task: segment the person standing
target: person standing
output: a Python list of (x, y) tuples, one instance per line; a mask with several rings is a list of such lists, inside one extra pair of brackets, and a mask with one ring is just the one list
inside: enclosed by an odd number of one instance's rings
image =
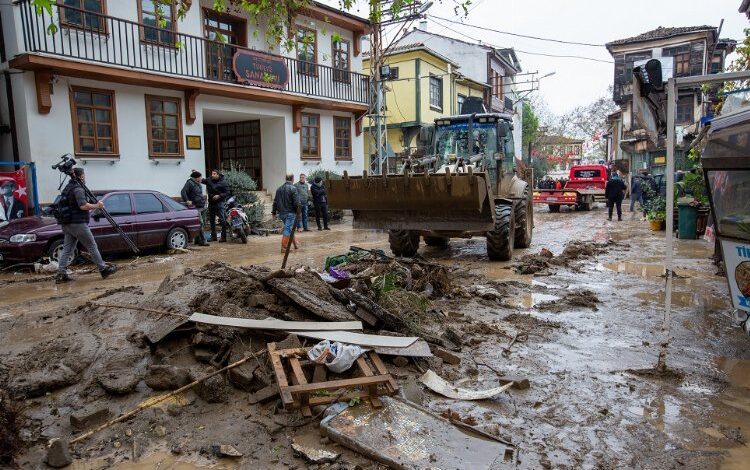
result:
[[(316, 221), (318, 230), (330, 230), (328, 224), (328, 220), (327, 197), (325, 187), (320, 176), (316, 176), (311, 186), (311, 190)], [(323, 226), (321, 229), (321, 217), (323, 220)]]
[(181, 193), (181, 197), (186, 204), (191, 205), (198, 211), (200, 222), (200, 228), (199, 235), (195, 238), (194, 243), (200, 246), (209, 246), (205, 238), (204, 231), (206, 212), (206, 199), (203, 194), (203, 189), (201, 184), (202, 176), (200, 172), (193, 170), (189, 178), (183, 187)]
[(304, 228), (304, 232), (309, 232), (308, 223), (308, 210), (309, 188), (308, 184), (306, 182), (306, 176), (304, 173), (299, 175), (299, 182), (294, 185), (297, 189), (299, 193), (299, 199), (302, 209), (300, 219), (297, 224), (297, 230)]
[[(279, 219), (283, 222), (284, 226), (282, 234), (281, 249), (282, 253), (285, 252), (289, 244), (292, 230), (300, 203), (298, 189), (293, 185), (294, 174), (287, 174), (285, 183), (279, 187), (276, 191), (273, 203), (272, 214), (275, 218), (278, 214)], [(291, 239), (295, 249), (300, 248), (295, 237)]]
[(63, 190), (58, 205), (59, 215), (58, 222), (61, 226), (64, 236), (63, 249), (58, 262), (58, 271), (55, 277), (55, 282), (59, 284), (74, 280), (68, 274), (67, 270), (74, 248), (80, 243), (90, 255), (99, 270), (101, 277), (105, 279), (117, 271), (116, 267), (104, 263), (93, 235), (88, 225), (90, 218), (89, 212), (98, 209), (104, 209), (104, 202), (89, 203), (83, 186), (85, 182), (85, 171), (81, 168), (73, 168), (73, 174), (69, 182)]
[(224, 204), (230, 194), (230, 190), (222, 174), (217, 170), (213, 170), (209, 179), (202, 178), (201, 183), (206, 184), (209, 201), (209, 212), (211, 235), (210, 241), (217, 241), (216, 224), (216, 218), (218, 215), (221, 225), (221, 238), (220, 242), (226, 242), (228, 224), (227, 224)]
[(606, 184), (605, 189), (605, 195), (607, 199), (608, 215), (608, 221), (612, 220), (613, 210), (616, 206), (618, 218), (620, 222), (622, 219), (622, 202), (627, 189), (624, 182), (616, 172)]
[(641, 180), (639, 176), (635, 175), (631, 178), (631, 193), (630, 212), (634, 212), (634, 206), (636, 201), (638, 202), (641, 209), (643, 208), (643, 193)]

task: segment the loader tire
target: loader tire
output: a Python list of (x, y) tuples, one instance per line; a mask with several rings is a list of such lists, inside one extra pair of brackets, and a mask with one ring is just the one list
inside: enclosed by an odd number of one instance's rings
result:
[(391, 250), (395, 256), (404, 257), (412, 257), (416, 255), (419, 247), (420, 237), (418, 232), (407, 230), (391, 230), (389, 233), (389, 242)]
[(486, 233), (487, 243), (487, 253), (490, 260), (495, 261), (507, 261), (511, 259), (514, 245), (515, 235), (515, 226), (513, 218), (512, 204), (495, 204), (495, 229)]
[(443, 248), (447, 248), (449, 243), (449, 238), (445, 237), (439, 237), (425, 236), (424, 239), (425, 244), (428, 246)]
[(560, 205), (553, 204), (549, 204), (551, 205), (548, 205), (549, 209), (549, 212), (553, 213), (557, 213), (560, 212)]
[(529, 210), (533, 210), (529, 202), (528, 188), (524, 190), (524, 199), (519, 201), (515, 207), (515, 212), (514, 216), (515, 220), (515, 231), (514, 248), (527, 248), (531, 245), (533, 229), (533, 220), (529, 213)]

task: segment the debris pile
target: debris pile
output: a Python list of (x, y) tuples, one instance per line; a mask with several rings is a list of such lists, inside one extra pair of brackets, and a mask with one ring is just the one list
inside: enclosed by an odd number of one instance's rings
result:
[(550, 275), (550, 269), (554, 267), (568, 267), (576, 271), (581, 268), (573, 263), (588, 259), (606, 252), (613, 247), (626, 247), (622, 244), (613, 240), (609, 240), (603, 243), (587, 241), (572, 241), (567, 244), (560, 255), (555, 256), (550, 250), (544, 248), (537, 254), (524, 255), (513, 267), (514, 271), (518, 274)]

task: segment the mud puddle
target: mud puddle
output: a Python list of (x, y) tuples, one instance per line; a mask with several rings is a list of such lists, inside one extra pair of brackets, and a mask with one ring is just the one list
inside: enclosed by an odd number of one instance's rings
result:
[(531, 309), (545, 302), (551, 302), (559, 300), (559, 296), (548, 294), (527, 292), (510, 298), (504, 301), (505, 305), (518, 308)]
[[(672, 291), (672, 305), (685, 308), (694, 307), (702, 310), (713, 311), (723, 310), (729, 307), (729, 301), (727, 297), (722, 297), (708, 293), (700, 292), (680, 292)], [(663, 306), (665, 302), (665, 291), (660, 291), (656, 293), (650, 292), (639, 292), (632, 295), (634, 297), (648, 303), (654, 303)]]

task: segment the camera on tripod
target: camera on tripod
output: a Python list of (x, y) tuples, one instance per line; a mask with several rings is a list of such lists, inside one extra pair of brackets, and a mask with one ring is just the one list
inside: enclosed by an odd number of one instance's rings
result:
[(77, 163), (75, 159), (70, 156), (70, 154), (66, 154), (60, 157), (62, 161), (52, 166), (52, 169), (57, 170), (66, 175), (71, 175), (74, 167)]

